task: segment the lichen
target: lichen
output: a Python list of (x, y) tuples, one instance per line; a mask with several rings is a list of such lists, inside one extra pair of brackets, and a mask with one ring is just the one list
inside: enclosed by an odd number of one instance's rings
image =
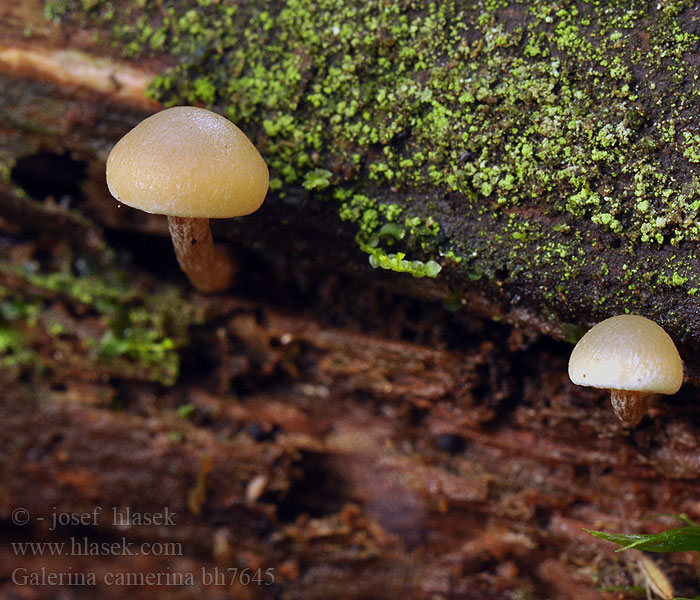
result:
[[(377, 3), (312, 0), (266, 1), (230, 6), (213, 1), (145, 3), (118, 17), (109, 2), (91, 2), (89, 9), (74, 0), (65, 0), (46, 10), (53, 18), (86, 15), (110, 26), (127, 54), (142, 54), (167, 50), (179, 62), (156, 78), (149, 94), (166, 103), (210, 104), (253, 133), (271, 168), (271, 189), (282, 198), (291, 186), (303, 185), (320, 200), (337, 200), (340, 218), (357, 226), (357, 241), (376, 266), (420, 264), (404, 256), (410, 252), (437, 265), (451, 252), (451, 264), (468, 275), (521, 282), (531, 280), (548, 303), (566, 310), (567, 292), (589, 268), (630, 291), (619, 297), (600, 284), (591, 290), (596, 302), (627, 308), (650, 300), (659, 285), (696, 293), (699, 276), (687, 269), (688, 256), (672, 250), (699, 240), (700, 181), (692, 168), (700, 155), (695, 123), (699, 90), (695, 70), (685, 57), (700, 41), (692, 25), (694, 3), (685, 0), (660, 3), (551, 0), (520, 2), (481, 0), (473, 3), (435, 2), (419, 7), (405, 0)], [(634, 258), (642, 245), (662, 251), (635, 264), (635, 282), (621, 264)], [(617, 265), (606, 263), (598, 251), (601, 239), (618, 240)], [(458, 207), (453, 218), (437, 220), (446, 198)], [(438, 226), (421, 230), (408, 224), (414, 217)], [(393, 205), (402, 217), (388, 218)], [(477, 224), (471, 229), (462, 229), (468, 219)]]

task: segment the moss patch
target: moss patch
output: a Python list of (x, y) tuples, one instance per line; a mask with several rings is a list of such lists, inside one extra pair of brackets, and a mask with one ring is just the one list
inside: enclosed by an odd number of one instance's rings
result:
[[(468, 274), (520, 282), (536, 276), (549, 303), (566, 308), (566, 289), (592, 270), (623, 285), (629, 276), (622, 264), (634, 264), (639, 276), (631, 292), (612, 299), (601, 285), (599, 302), (628, 307), (648, 303), (659, 285), (690, 291), (700, 286), (696, 276), (687, 271), (688, 256), (668, 248), (699, 239), (700, 182), (692, 169), (699, 156), (696, 127), (697, 76), (687, 57), (700, 42), (695, 26), (697, 9), (689, 0), (658, 3), (548, 0), (528, 3), (485, 0), (462, 5), (452, 2), (418, 5), (405, 1), (379, 3), (296, 0), (225, 6), (214, 0), (134, 4), (130, 14), (117, 17), (110, 2), (67, 1), (52, 9), (50, 15), (81, 19), (85, 15), (109, 25), (127, 54), (169, 51), (179, 63), (156, 78), (149, 93), (168, 104), (193, 103), (210, 104), (253, 133), (271, 168), (273, 190), (282, 198), (290, 186), (302, 185), (321, 200), (338, 200), (341, 217), (358, 225), (358, 243), (376, 265), (430, 275), (452, 261)], [(619, 240), (619, 264), (609, 265), (599, 258), (600, 240)], [(657, 259), (634, 260), (640, 245), (664, 250)], [(413, 218), (438, 225), (427, 233), (407, 225)], [(427, 270), (404, 255), (417, 252), (426, 260)], [(445, 198), (454, 206), (450, 218), (444, 216)], [(535, 206), (540, 220), (527, 214)], [(389, 215), (400, 208), (401, 219)]]
[[(21, 370), (27, 368), (40, 372), (48, 370), (71, 372), (74, 368), (100, 378), (115, 373), (133, 378), (160, 382), (169, 385), (175, 383), (179, 370), (178, 348), (185, 344), (188, 327), (196, 318), (196, 311), (171, 291), (148, 297), (133, 287), (118, 269), (110, 269), (106, 276), (96, 274), (76, 275), (65, 271), (42, 273), (37, 263), (20, 267), (0, 262), (0, 274), (23, 282), (20, 291), (0, 286), (0, 366)], [(81, 319), (72, 318), (71, 313), (80, 313)]]

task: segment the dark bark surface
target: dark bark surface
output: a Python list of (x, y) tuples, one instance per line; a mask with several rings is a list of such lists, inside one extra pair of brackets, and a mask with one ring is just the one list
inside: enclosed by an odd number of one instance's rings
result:
[[(209, 297), (195, 293), (180, 272), (168, 239), (166, 218), (120, 208), (108, 197), (103, 163), (114, 141), (159, 105), (143, 96), (149, 79), (177, 61), (166, 53), (127, 61), (112, 45), (94, 42), (100, 27), (45, 20), (42, 2), (10, 2), (0, 9), (0, 159), (8, 175), (0, 182), (0, 383), (3, 387), (0, 443), (0, 596), (11, 598), (470, 598), (642, 598), (642, 577), (632, 554), (613, 555), (613, 547), (588, 535), (583, 528), (633, 532), (662, 530), (676, 524), (672, 518), (640, 519), (662, 513), (700, 518), (700, 415), (694, 386), (656, 404), (638, 428), (628, 432), (615, 420), (604, 393), (571, 385), (566, 364), (577, 326), (613, 309), (599, 306), (600, 294), (616, 296), (629, 286), (582, 267), (582, 282), (567, 289), (549, 317), (554, 279), (544, 272), (530, 278), (502, 271), (497, 246), (490, 275), (479, 278), (448, 264), (436, 280), (371, 269), (356, 242), (357, 227), (338, 218), (338, 207), (293, 183), (284, 199), (273, 192), (260, 212), (238, 222), (213, 222), (214, 237), (236, 253), (241, 275), (230, 293)], [(600, 252), (614, 269), (665, 259), (688, 247), (619, 245), (616, 234), (593, 227), (589, 220), (526, 206), (512, 210), (517, 219), (577, 225), (586, 262)], [(690, 378), (696, 377), (697, 302), (687, 291), (687, 286), (642, 288), (638, 308), (651, 317), (661, 315), (681, 348)], [(460, 243), (483, 244), (478, 207), (452, 191), (437, 208), (446, 232)], [(655, 558), (682, 596), (697, 595), (696, 557), (675, 553)], [(114, 524), (114, 513), (171, 515), (172, 525)], [(33, 553), (16, 545), (27, 541), (65, 544), (55, 555)], [(79, 544), (100, 544), (93, 554), (74, 551)], [(78, 586), (77, 575), (94, 576), (94, 585)], [(62, 582), (36, 579), (64, 573)], [(53, 528), (54, 517), (73, 521)], [(428, 200), (438, 192), (419, 186)]]

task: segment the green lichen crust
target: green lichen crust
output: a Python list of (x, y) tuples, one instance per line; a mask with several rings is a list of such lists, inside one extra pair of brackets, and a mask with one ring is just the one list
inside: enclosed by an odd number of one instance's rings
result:
[(529, 302), (554, 321), (577, 320), (592, 313), (640, 312), (673, 322), (674, 311), (692, 302), (700, 284), (695, 245), (700, 238), (697, 217), (700, 206), (700, 187), (694, 163), (700, 162), (700, 134), (697, 129), (699, 14), (694, 2), (588, 1), (547, 0), (528, 2), (493, 0), (424, 3), (321, 0), (260, 1), (239, 6), (214, 0), (133, 3), (130, 14), (118, 17), (110, 1), (70, 1), (48, 4), (51, 18), (91, 19), (114, 29), (118, 46), (131, 56), (168, 51), (178, 63), (155, 79), (150, 94), (168, 104), (197, 103), (216, 108), (254, 136), (271, 169), (271, 188), (281, 199), (301, 185), (318, 199), (337, 202), (341, 218), (357, 226), (357, 241), (374, 266), (438, 277), (500, 289), (512, 303)]

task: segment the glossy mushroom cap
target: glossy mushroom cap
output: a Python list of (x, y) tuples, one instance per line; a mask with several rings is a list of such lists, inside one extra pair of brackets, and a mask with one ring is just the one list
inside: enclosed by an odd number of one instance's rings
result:
[(114, 146), (107, 160), (107, 181), (111, 194), (122, 203), (146, 212), (179, 217), (202, 218), (229, 218), (252, 213), (260, 207), (268, 190), (269, 176), (267, 166), (255, 147), (241, 130), (224, 117), (210, 111), (194, 107), (174, 107), (155, 114), (143, 121), (128, 133)]
[(598, 323), (583, 336), (572, 352), (569, 363), (569, 376), (574, 384), (614, 390), (627, 390), (653, 394), (672, 394), (678, 391), (683, 382), (683, 364), (673, 341), (663, 328), (645, 317), (634, 315), (619, 315)]

